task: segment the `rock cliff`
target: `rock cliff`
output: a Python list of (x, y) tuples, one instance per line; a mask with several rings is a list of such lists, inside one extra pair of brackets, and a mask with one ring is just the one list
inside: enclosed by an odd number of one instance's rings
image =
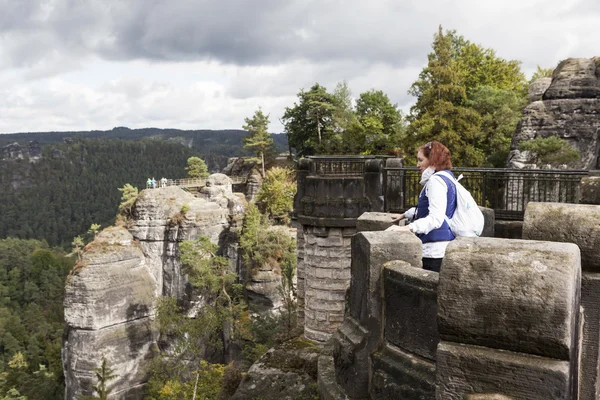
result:
[(523, 118), (519, 123), (512, 140), (508, 163), (509, 168), (535, 168), (533, 161), (528, 153), (519, 151), (518, 147), (521, 142), (539, 137), (557, 136), (565, 140), (581, 154), (580, 161), (576, 163), (575, 168), (584, 169), (600, 169), (599, 155), (600, 151), (600, 56), (589, 59), (579, 58), (570, 58), (561, 62), (556, 68), (548, 86), (548, 78), (543, 78), (533, 83), (529, 93), (531, 103), (525, 108)]
[(220, 246), (222, 252), (232, 260), (232, 266), (237, 266), (236, 233), (230, 229), (240, 224), (241, 218), (235, 211), (243, 207), (243, 199), (231, 192), (231, 181), (225, 175), (212, 178), (212, 188), (199, 198), (177, 187), (171, 187), (142, 191), (137, 199), (131, 228), (113, 227), (103, 230), (84, 250), (78, 266), (67, 282), (65, 300), (65, 317), (66, 325), (63, 349), (63, 361), (66, 383), (66, 399), (74, 399), (77, 394), (93, 395), (91, 385), (95, 383), (94, 371), (104, 356), (118, 378), (109, 382), (113, 399), (141, 399), (144, 385), (150, 374), (149, 364), (156, 350), (158, 333), (153, 320), (156, 299), (161, 296), (174, 296), (183, 304), (191, 304), (190, 290), (177, 258), (178, 244), (182, 241), (204, 235)]

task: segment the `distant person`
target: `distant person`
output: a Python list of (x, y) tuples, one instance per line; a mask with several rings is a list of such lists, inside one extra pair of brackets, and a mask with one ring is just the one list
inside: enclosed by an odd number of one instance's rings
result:
[(443, 174), (437, 172), (445, 171), (453, 176), (452, 172), (451, 153), (444, 145), (437, 141), (432, 141), (418, 148), (417, 159), (417, 166), (421, 173), (421, 183), (424, 187), (419, 196), (417, 206), (396, 217), (393, 222), (399, 221), (406, 218), (410, 223), (402, 227), (394, 226), (388, 230), (407, 231), (412, 232), (421, 239), (423, 246), (422, 260), (424, 269), (432, 271), (439, 272), (447, 246), (455, 237), (445, 217), (452, 218), (456, 207), (456, 187), (452, 180)]
[(156, 187), (157, 182), (156, 181), (154, 177), (152, 177), (151, 182), (152, 188), (155, 189)]
[(161, 177), (160, 183), (160, 187), (163, 188), (167, 186), (167, 180), (164, 176), (162, 179)]
[(146, 183), (146, 187), (147, 189), (151, 188), (152, 184), (152, 182), (151, 178), (148, 178), (147, 182)]

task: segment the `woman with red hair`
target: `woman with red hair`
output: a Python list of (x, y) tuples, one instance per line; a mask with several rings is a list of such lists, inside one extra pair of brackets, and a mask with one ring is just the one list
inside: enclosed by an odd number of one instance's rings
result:
[(423, 242), (423, 269), (439, 272), (445, 252), (447, 246), (455, 237), (445, 219), (453, 216), (456, 206), (456, 187), (450, 178), (437, 172), (444, 171), (452, 175), (451, 153), (444, 145), (437, 141), (432, 141), (418, 148), (417, 159), (417, 166), (421, 173), (421, 183), (424, 187), (420, 194), (417, 207), (413, 207), (393, 221), (398, 221), (405, 218), (411, 222), (402, 227), (397, 227), (393, 230), (414, 232)]

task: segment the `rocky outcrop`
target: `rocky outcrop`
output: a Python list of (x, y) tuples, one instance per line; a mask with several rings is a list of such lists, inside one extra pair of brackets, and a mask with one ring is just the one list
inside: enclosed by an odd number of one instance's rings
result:
[(8, 160), (27, 159), (31, 161), (37, 160), (41, 155), (41, 144), (37, 141), (31, 141), (27, 147), (23, 146), (16, 142), (7, 145), (2, 148), (1, 155), (3, 159)]
[(276, 348), (272, 348), (251, 367), (240, 384), (232, 400), (260, 399), (269, 400), (308, 400), (319, 398), (317, 387), (317, 362), (322, 346), (297, 338), (284, 343)]
[(63, 360), (66, 384), (66, 399), (74, 399), (76, 394), (90, 395), (94, 394), (91, 386), (97, 383), (93, 369), (98, 367), (104, 356), (117, 377), (111, 384), (115, 398), (126, 398), (148, 379), (148, 368), (157, 334), (152, 321), (156, 282), (151, 266), (146, 260), (141, 247), (126, 229), (114, 227), (102, 231), (86, 249), (75, 272), (67, 281), (65, 299), (65, 321), (67, 326), (63, 346)]
[(557, 136), (565, 140), (581, 154), (580, 160), (573, 166), (579, 169), (600, 169), (599, 159), (600, 147), (600, 57), (595, 57), (591, 59), (571, 58), (563, 61), (556, 68), (553, 74), (550, 85), (546, 88), (547, 80), (536, 81), (530, 89), (530, 100), (535, 100), (526, 107), (522, 118), (513, 137), (508, 162), (508, 168), (537, 168), (530, 154), (518, 150), (519, 143), (539, 137), (545, 138), (552, 136)]
[(222, 253), (231, 258), (232, 267), (237, 266), (237, 251), (230, 251), (238, 237), (230, 228), (240, 224), (241, 218), (230, 211), (243, 207), (243, 197), (232, 195), (230, 178), (217, 176), (203, 197), (199, 198), (177, 187), (144, 190), (139, 195), (134, 210), (134, 219), (129, 229), (122, 227), (110, 227), (98, 234), (95, 240), (86, 247), (76, 269), (66, 284), (65, 311), (66, 326), (63, 349), (63, 360), (68, 399), (74, 399), (77, 394), (93, 395), (91, 385), (97, 383), (93, 370), (99, 366), (104, 356), (118, 378), (110, 382), (114, 399), (141, 399), (143, 386), (148, 379), (149, 363), (153, 356), (159, 337), (153, 320), (156, 299), (160, 296), (173, 296), (182, 304), (191, 307), (196, 303), (177, 257), (179, 243), (184, 240), (193, 240), (202, 235), (208, 236), (213, 243), (220, 245)]
[[(282, 272), (279, 263), (274, 262), (266, 262), (260, 269), (253, 271), (247, 271), (242, 277), (245, 282), (245, 287), (249, 303), (253, 306), (253, 310), (258, 312), (271, 311), (279, 311), (283, 305), (282, 288)], [(296, 240), (296, 229), (285, 227), (287, 226), (271, 226), (268, 231), (279, 231), (278, 235), (289, 235), (292, 239)]]

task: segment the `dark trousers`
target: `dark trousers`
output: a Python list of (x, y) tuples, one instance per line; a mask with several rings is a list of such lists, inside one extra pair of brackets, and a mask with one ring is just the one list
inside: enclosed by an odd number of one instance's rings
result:
[(422, 258), (423, 269), (440, 273), (440, 270), (443, 258)]

